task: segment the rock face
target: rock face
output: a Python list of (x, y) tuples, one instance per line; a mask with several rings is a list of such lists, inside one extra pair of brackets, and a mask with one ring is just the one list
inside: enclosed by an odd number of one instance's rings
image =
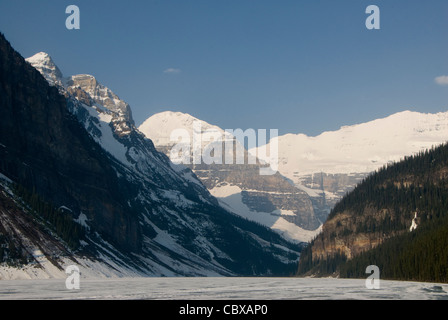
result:
[(392, 237), (404, 231), (398, 229), (394, 231), (384, 232), (384, 230), (378, 230), (377, 232), (370, 230), (361, 231), (359, 227), (368, 223), (375, 225), (381, 225), (387, 216), (395, 220), (399, 218), (395, 213), (392, 217), (389, 210), (376, 210), (372, 208), (366, 208), (361, 215), (356, 214), (352, 211), (343, 212), (328, 221), (324, 224), (322, 233), (316, 238), (313, 244), (313, 260), (324, 260), (328, 257), (333, 257), (338, 254), (343, 254), (347, 259), (351, 259), (356, 256), (377, 246), (388, 238)]
[(63, 80), (64, 81), (62, 73), (60, 70), (48, 54), (44, 52), (40, 52), (29, 58), (28, 61), (30, 63), (37, 69), (38, 69), (45, 78), (49, 84), (54, 86), (57, 85), (62, 85)]
[(80, 89), (86, 93), (92, 100), (86, 105), (91, 106), (96, 103), (103, 106), (109, 110), (124, 118), (124, 120), (133, 123), (131, 108), (127, 103), (122, 100), (108, 88), (100, 84), (93, 76), (84, 74), (82, 75), (76, 75), (69, 77), (66, 81), (67, 90), (72, 93), (76, 93), (76, 89)]
[[(297, 241), (309, 241), (322, 222), (315, 214), (311, 200), (306, 192), (295, 187), (284, 177), (278, 172), (272, 175), (260, 175), (260, 169), (266, 166), (248, 152), (234, 135), (206, 122), (187, 114), (167, 111), (154, 115), (145, 121), (138, 129), (154, 142), (157, 148), (168, 156), (174, 157), (177, 155), (173, 152), (179, 145), (179, 141), (176, 136), (177, 129), (183, 131), (189, 140), (181, 142), (189, 145), (185, 150), (190, 153), (183, 159), (186, 166), (190, 167), (212, 194), (217, 197), (223, 206), (230, 209), (237, 214), (272, 228), (281, 233), (288, 238)], [(195, 162), (195, 155), (207, 155), (205, 151), (216, 150), (221, 151), (222, 158), (217, 158), (220, 162), (207, 163), (204, 159)], [(230, 153), (226, 143), (233, 145), (232, 161), (225, 161), (225, 156)], [(243, 164), (237, 163), (236, 158), (239, 151), (242, 156)], [(211, 136), (221, 137), (221, 141), (212, 140)], [(203, 135), (195, 139), (195, 135)]]
[(317, 217), (320, 221), (326, 221), (329, 213), (339, 200), (348, 192), (354, 189), (356, 185), (362, 181), (367, 175), (366, 173), (350, 173), (330, 174), (322, 172), (316, 172), (316, 173), (297, 176), (297, 181), (300, 181), (296, 185), (298, 188), (303, 190), (308, 193), (312, 202), (315, 213)]
[(136, 215), (126, 209), (115, 171), (109, 164), (110, 162), (101, 147), (93, 144), (89, 136), (67, 109), (65, 99), (55, 87), (50, 87), (44, 78), (31, 66), (25, 63), (21, 57), (8, 46), (2, 43), (1, 50), (2, 57), (1, 66), (1, 93), (0, 123), (1, 149), (0, 170), (11, 179), (29, 188), (39, 190), (42, 196), (54, 203), (72, 208), (77, 211), (86, 213), (92, 220), (92, 224), (114, 243), (126, 250), (140, 251), (141, 231)]
[[(75, 261), (85, 267), (83, 274), (97, 273), (120, 275), (183, 276), (290, 274), (296, 264), (300, 247), (286, 241), (268, 229), (244, 220), (223, 209), (195, 175), (188, 168), (174, 164), (135, 128), (129, 106), (91, 76), (63, 77), (47, 55), (40, 54), (25, 61), (0, 35), (0, 171), (1, 193), (7, 197), (0, 209), (3, 234), (7, 233), (17, 221), (11, 217), (16, 209), (26, 215), (58, 208), (57, 215), (64, 211), (71, 221), (83, 226), (84, 234), (76, 249), (71, 249), (59, 236), (53, 236), (53, 240), (60, 243), (65, 251), (42, 250), (50, 268), (42, 264), (38, 267), (47, 270)], [(10, 243), (32, 243), (21, 248), (25, 253), (41, 246), (40, 237), (28, 237), (24, 235), (22, 240)], [(51, 222), (32, 220), (29, 228), (45, 228), (55, 227)], [(31, 195), (30, 200), (15, 191), (17, 185)], [(10, 203), (15, 203), (15, 209), (8, 208)]]
[[(436, 114), (426, 114), (408, 111), (403, 111), (384, 118), (360, 124), (342, 127), (338, 130), (325, 132), (317, 136), (312, 137), (301, 134), (287, 134), (273, 139), (278, 144), (279, 156), (279, 172), (288, 179), (297, 187), (307, 192), (312, 200), (316, 214), (321, 221), (325, 221), (330, 211), (334, 206), (346, 193), (351, 191), (365, 177), (383, 166), (397, 161), (426, 149), (444, 142), (448, 134), (448, 112), (443, 112)], [(265, 150), (270, 148), (269, 144), (256, 149), (265, 155)]]
[(320, 222), (315, 216), (311, 200), (306, 193), (294, 187), (278, 173), (271, 176), (260, 176), (260, 165), (204, 165), (194, 167), (194, 171), (204, 184), (210, 190), (218, 190), (224, 186), (236, 186), (241, 189), (242, 203), (247, 206), (250, 210), (261, 215), (266, 214), (283, 219), (305, 230), (315, 230), (320, 226)]

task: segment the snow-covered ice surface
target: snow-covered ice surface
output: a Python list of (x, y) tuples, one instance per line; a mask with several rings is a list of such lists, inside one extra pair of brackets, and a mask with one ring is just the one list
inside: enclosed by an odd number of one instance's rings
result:
[(380, 289), (366, 289), (365, 280), (360, 279), (308, 278), (239, 278), (235, 277), (199, 278), (170, 278), (150, 278), (80, 279), (80, 290), (70, 290), (65, 288), (65, 279), (0, 281), (0, 299), (4, 300), (8, 299), (23, 300), (27, 299), (40, 300), (90, 299), (101, 300), (138, 300), (143, 299), (168, 300), (333, 300), (448, 300), (448, 284), (380, 280)]

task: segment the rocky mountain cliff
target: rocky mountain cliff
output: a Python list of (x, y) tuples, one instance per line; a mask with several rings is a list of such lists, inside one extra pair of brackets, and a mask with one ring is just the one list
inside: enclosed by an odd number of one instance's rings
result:
[[(176, 158), (175, 149), (181, 144), (176, 134), (184, 132), (188, 140), (181, 142), (189, 145), (185, 149), (189, 153), (185, 158), (178, 156), (192, 170), (213, 195), (218, 198), (223, 207), (228, 208), (239, 215), (267, 226), (282, 234), (287, 238), (297, 241), (309, 241), (323, 222), (316, 217), (310, 197), (304, 191), (294, 187), (278, 172), (273, 175), (261, 175), (260, 171), (265, 165), (249, 154), (243, 144), (232, 134), (218, 127), (184, 113), (168, 111), (152, 115), (138, 129), (154, 142), (157, 148), (168, 156)], [(204, 155), (206, 150), (213, 150), (215, 146), (219, 148), (222, 158), (217, 158), (215, 162), (209, 163), (202, 159), (195, 161), (195, 155)], [(238, 164), (236, 158), (238, 152), (244, 156), (244, 164)], [(232, 161), (225, 161), (225, 156), (231, 153)], [(218, 137), (222, 140), (216, 143), (212, 136)], [(230, 149), (227, 143), (231, 143)]]
[[(122, 275), (257, 275), (288, 274), (297, 262), (299, 247), (288, 242), (268, 229), (241, 218), (223, 209), (195, 175), (186, 167), (175, 165), (135, 128), (129, 106), (90, 75), (64, 77), (48, 55), (41, 53), (25, 61), (0, 35), (0, 166), (2, 194), (0, 240), (2, 244), (1, 269), (5, 278), (26, 270), (26, 277), (54, 276), (61, 273), (64, 266), (75, 262), (82, 267), (82, 274)], [(43, 238), (32, 233), (31, 229), (42, 230)]]

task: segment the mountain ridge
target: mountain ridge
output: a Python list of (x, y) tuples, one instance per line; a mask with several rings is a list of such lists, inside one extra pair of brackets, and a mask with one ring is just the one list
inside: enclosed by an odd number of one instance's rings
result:
[(381, 278), (401, 280), (448, 282), (447, 265), (448, 253), (446, 249), (448, 230), (447, 200), (448, 156), (448, 144), (443, 144), (412, 156), (408, 156), (401, 161), (384, 167), (366, 178), (353, 191), (349, 193), (335, 206), (324, 225), (323, 230), (302, 253), (299, 268), (299, 275), (354, 277), (364, 277), (367, 265), (377, 265), (381, 271)]
[[(442, 143), (448, 136), (448, 111), (434, 114), (414, 112), (408, 110), (360, 124), (342, 126), (339, 130), (324, 132), (314, 137), (309, 137), (304, 134), (288, 134), (277, 137), (279, 150), (279, 173), (291, 184), (310, 196), (315, 216), (319, 221), (324, 222), (332, 208), (346, 193), (350, 191), (369, 174), (382, 166), (429, 147)], [(177, 141), (170, 141), (170, 133), (179, 128), (188, 128), (189, 139), (193, 136), (192, 124), (195, 120), (206, 130), (216, 131), (227, 139), (231, 139), (223, 129), (185, 113), (168, 111), (155, 114), (144, 121), (138, 128), (154, 141), (157, 148), (169, 156), (171, 148)], [(243, 192), (244, 188), (238, 191), (232, 184), (225, 186), (214, 185), (209, 182), (213, 175), (203, 176), (203, 182), (208, 183), (208, 189), (229, 205), (237, 206), (236, 194)], [(270, 148), (269, 144), (247, 150), (255, 158), (260, 154), (269, 154), (266, 150)], [(246, 216), (251, 215), (245, 204), (238, 204), (240, 212), (247, 212)], [(269, 161), (260, 157), (261, 164)], [(200, 147), (204, 148), (207, 144), (202, 141)], [(196, 166), (197, 173), (204, 169)], [(242, 144), (238, 143), (238, 148), (245, 148)], [(155, 125), (157, 129), (150, 128)]]
[[(321, 220), (325, 220), (327, 215), (334, 206), (346, 193), (350, 191), (367, 176), (384, 165), (398, 161), (409, 155), (415, 154), (422, 150), (438, 145), (446, 141), (448, 136), (448, 112), (440, 112), (435, 114), (414, 112), (407, 110), (382, 118), (358, 124), (343, 126), (338, 130), (325, 132), (313, 137), (302, 134), (287, 134), (276, 138), (279, 152), (279, 172), (290, 180), (294, 185), (308, 193)], [(255, 149), (251, 149), (250, 152), (262, 151), (264, 155), (264, 148), (270, 148), (268, 144)]]
[[(278, 137), (281, 157), (285, 150), (281, 149), (282, 140), (286, 140), (284, 144), (292, 143), (291, 140), (298, 140), (295, 144), (299, 149), (292, 159), (302, 164), (300, 170), (305, 174), (323, 171), (327, 173), (338, 173), (371, 172), (389, 162), (398, 161), (405, 156), (413, 154), (430, 147), (444, 142), (448, 132), (448, 112), (440, 112), (435, 114), (410, 111), (406, 110), (386, 117), (358, 124), (343, 126), (338, 130), (324, 132), (314, 137), (310, 137), (303, 134), (289, 134)], [(353, 158), (347, 166), (334, 167), (330, 170), (324, 167), (332, 164), (323, 162), (319, 165), (319, 161), (327, 160), (331, 154), (336, 162), (344, 160), (348, 162), (349, 158), (344, 156), (344, 152), (348, 152), (351, 156), (361, 150), (365, 152), (358, 158)], [(384, 137), (395, 140), (382, 146), (389, 148), (387, 152), (382, 153), (377, 149), (371, 149), (380, 142), (384, 142)], [(333, 145), (329, 149), (330, 153), (320, 153), (312, 147), (312, 142), (328, 146)], [(353, 161), (360, 162), (357, 169), (353, 169)], [(400, 148), (397, 152), (389, 152), (392, 148)], [(359, 149), (351, 152), (347, 151), (355, 147)], [(286, 172), (285, 167), (280, 167), (281, 171)], [(297, 153), (303, 154), (300, 158)], [(406, 143), (396, 143), (403, 141)], [(370, 147), (369, 151), (366, 147)]]
[[(69, 81), (50, 81), (22, 58), (1, 34), (0, 41), (0, 106), (1, 117), (0, 124), (0, 171), (2, 175), (2, 194), (11, 200), (15, 207), (26, 215), (37, 216), (46, 226), (45, 215), (66, 213), (85, 228), (85, 237), (79, 242), (80, 246), (67, 257), (53, 257), (50, 249), (42, 249), (42, 255), (34, 255), (32, 247), (23, 245), (31, 242), (35, 247), (40, 245), (36, 238), (17, 238), (11, 233), (2, 234), (4, 261), (10, 261), (10, 255), (17, 247), (39, 268), (51, 275), (54, 267), (61, 271), (68, 264), (79, 262), (82, 274), (125, 276), (173, 276), (266, 275), (291, 273), (297, 262), (300, 247), (287, 242), (268, 229), (242, 219), (218, 206), (217, 201), (187, 168), (172, 164), (164, 154), (158, 152), (151, 141), (143, 136), (122, 110), (114, 108), (118, 100), (106, 102), (94, 92), (114, 100), (113, 96), (95, 82), (73, 84)], [(5, 207), (0, 207), (1, 214), (9, 223), (13, 223), (12, 211)], [(26, 276), (37, 277), (43, 274), (37, 272), (28, 263)], [(29, 220), (30, 226), (37, 228), (38, 220)], [(8, 277), (15, 276), (7, 270), (4, 274)], [(88, 93), (90, 85), (98, 89)], [(40, 263), (43, 255), (47, 263)], [(24, 192), (15, 193), (16, 187)], [(1, 263), (1, 270), (8, 267)], [(56, 68), (48, 68), (51, 73)]]
[[(260, 168), (266, 166), (255, 157), (249, 158), (249, 154), (244, 145), (243, 137), (232, 134), (237, 131), (228, 129), (224, 130), (215, 125), (206, 122), (186, 113), (167, 111), (156, 114), (150, 117), (139, 126), (139, 130), (152, 140), (158, 149), (167, 155), (176, 158), (176, 154), (171, 154), (180, 145), (187, 145), (190, 155), (180, 160), (187, 160), (189, 166), (213, 195), (218, 198), (222, 206), (246, 218), (263, 224), (282, 234), (288, 239), (301, 242), (305, 242), (312, 238), (319, 229), (321, 221), (315, 216), (311, 201), (305, 192), (292, 186), (285, 178), (278, 173), (270, 176), (264, 176), (260, 174)], [(194, 153), (201, 155), (214, 147), (225, 157), (229, 153), (245, 155), (244, 164), (237, 164), (234, 158), (230, 164), (218, 156), (219, 161), (208, 164), (203, 161), (194, 163)], [(179, 131), (185, 133), (189, 141), (179, 141), (176, 135)], [(222, 140), (218, 142), (208, 137), (218, 135)], [(229, 152), (227, 142), (234, 146)], [(201, 141), (196, 143), (195, 139)]]

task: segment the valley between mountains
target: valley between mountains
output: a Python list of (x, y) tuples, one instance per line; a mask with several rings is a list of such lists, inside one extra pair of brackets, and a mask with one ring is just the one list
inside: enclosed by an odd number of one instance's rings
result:
[[(441, 200), (446, 178), (445, 153), (436, 148), (448, 139), (448, 112), (432, 114), (405, 111), (366, 123), (347, 126), (315, 137), (292, 133), (274, 138), (265, 145), (247, 149), (243, 141), (223, 129), (187, 114), (169, 110), (155, 114), (138, 126), (133, 119), (131, 106), (90, 74), (65, 76), (48, 54), (42, 52), (25, 59), (11, 47), (5, 37), (0, 35), (0, 279), (17, 279), (64, 278), (66, 265), (79, 264), (85, 277), (166, 276), (281, 276), (312, 275), (359, 276), (359, 268), (340, 264), (377, 247), (386, 240), (406, 233), (413, 222), (418, 226), (445, 220), (442, 207), (436, 211), (420, 202), (396, 208), (398, 197), (407, 197), (397, 193), (396, 198), (386, 200), (390, 185), (402, 191), (419, 187), (430, 189), (433, 201)], [(195, 123), (201, 125), (201, 134), (215, 132), (246, 156), (256, 159), (253, 164), (176, 164), (169, 158), (176, 143), (171, 136), (174, 130), (181, 129), (193, 135)], [(260, 169), (270, 162), (265, 156), (275, 143), (278, 147), (279, 170), (273, 175), (260, 175)], [(435, 262), (439, 271), (435, 280), (446, 281), (443, 262)], [(406, 169), (395, 169), (410, 159), (418, 163), (418, 174), (412, 162)], [(412, 197), (428, 195), (412, 189)], [(446, 229), (437, 229), (438, 240)], [(206, 148), (210, 141), (203, 141), (199, 148)], [(426, 181), (430, 169), (432, 181)], [(445, 257), (445, 248), (437, 256)], [(199, 146), (191, 144), (190, 151)], [(366, 197), (363, 188), (370, 191)]]

